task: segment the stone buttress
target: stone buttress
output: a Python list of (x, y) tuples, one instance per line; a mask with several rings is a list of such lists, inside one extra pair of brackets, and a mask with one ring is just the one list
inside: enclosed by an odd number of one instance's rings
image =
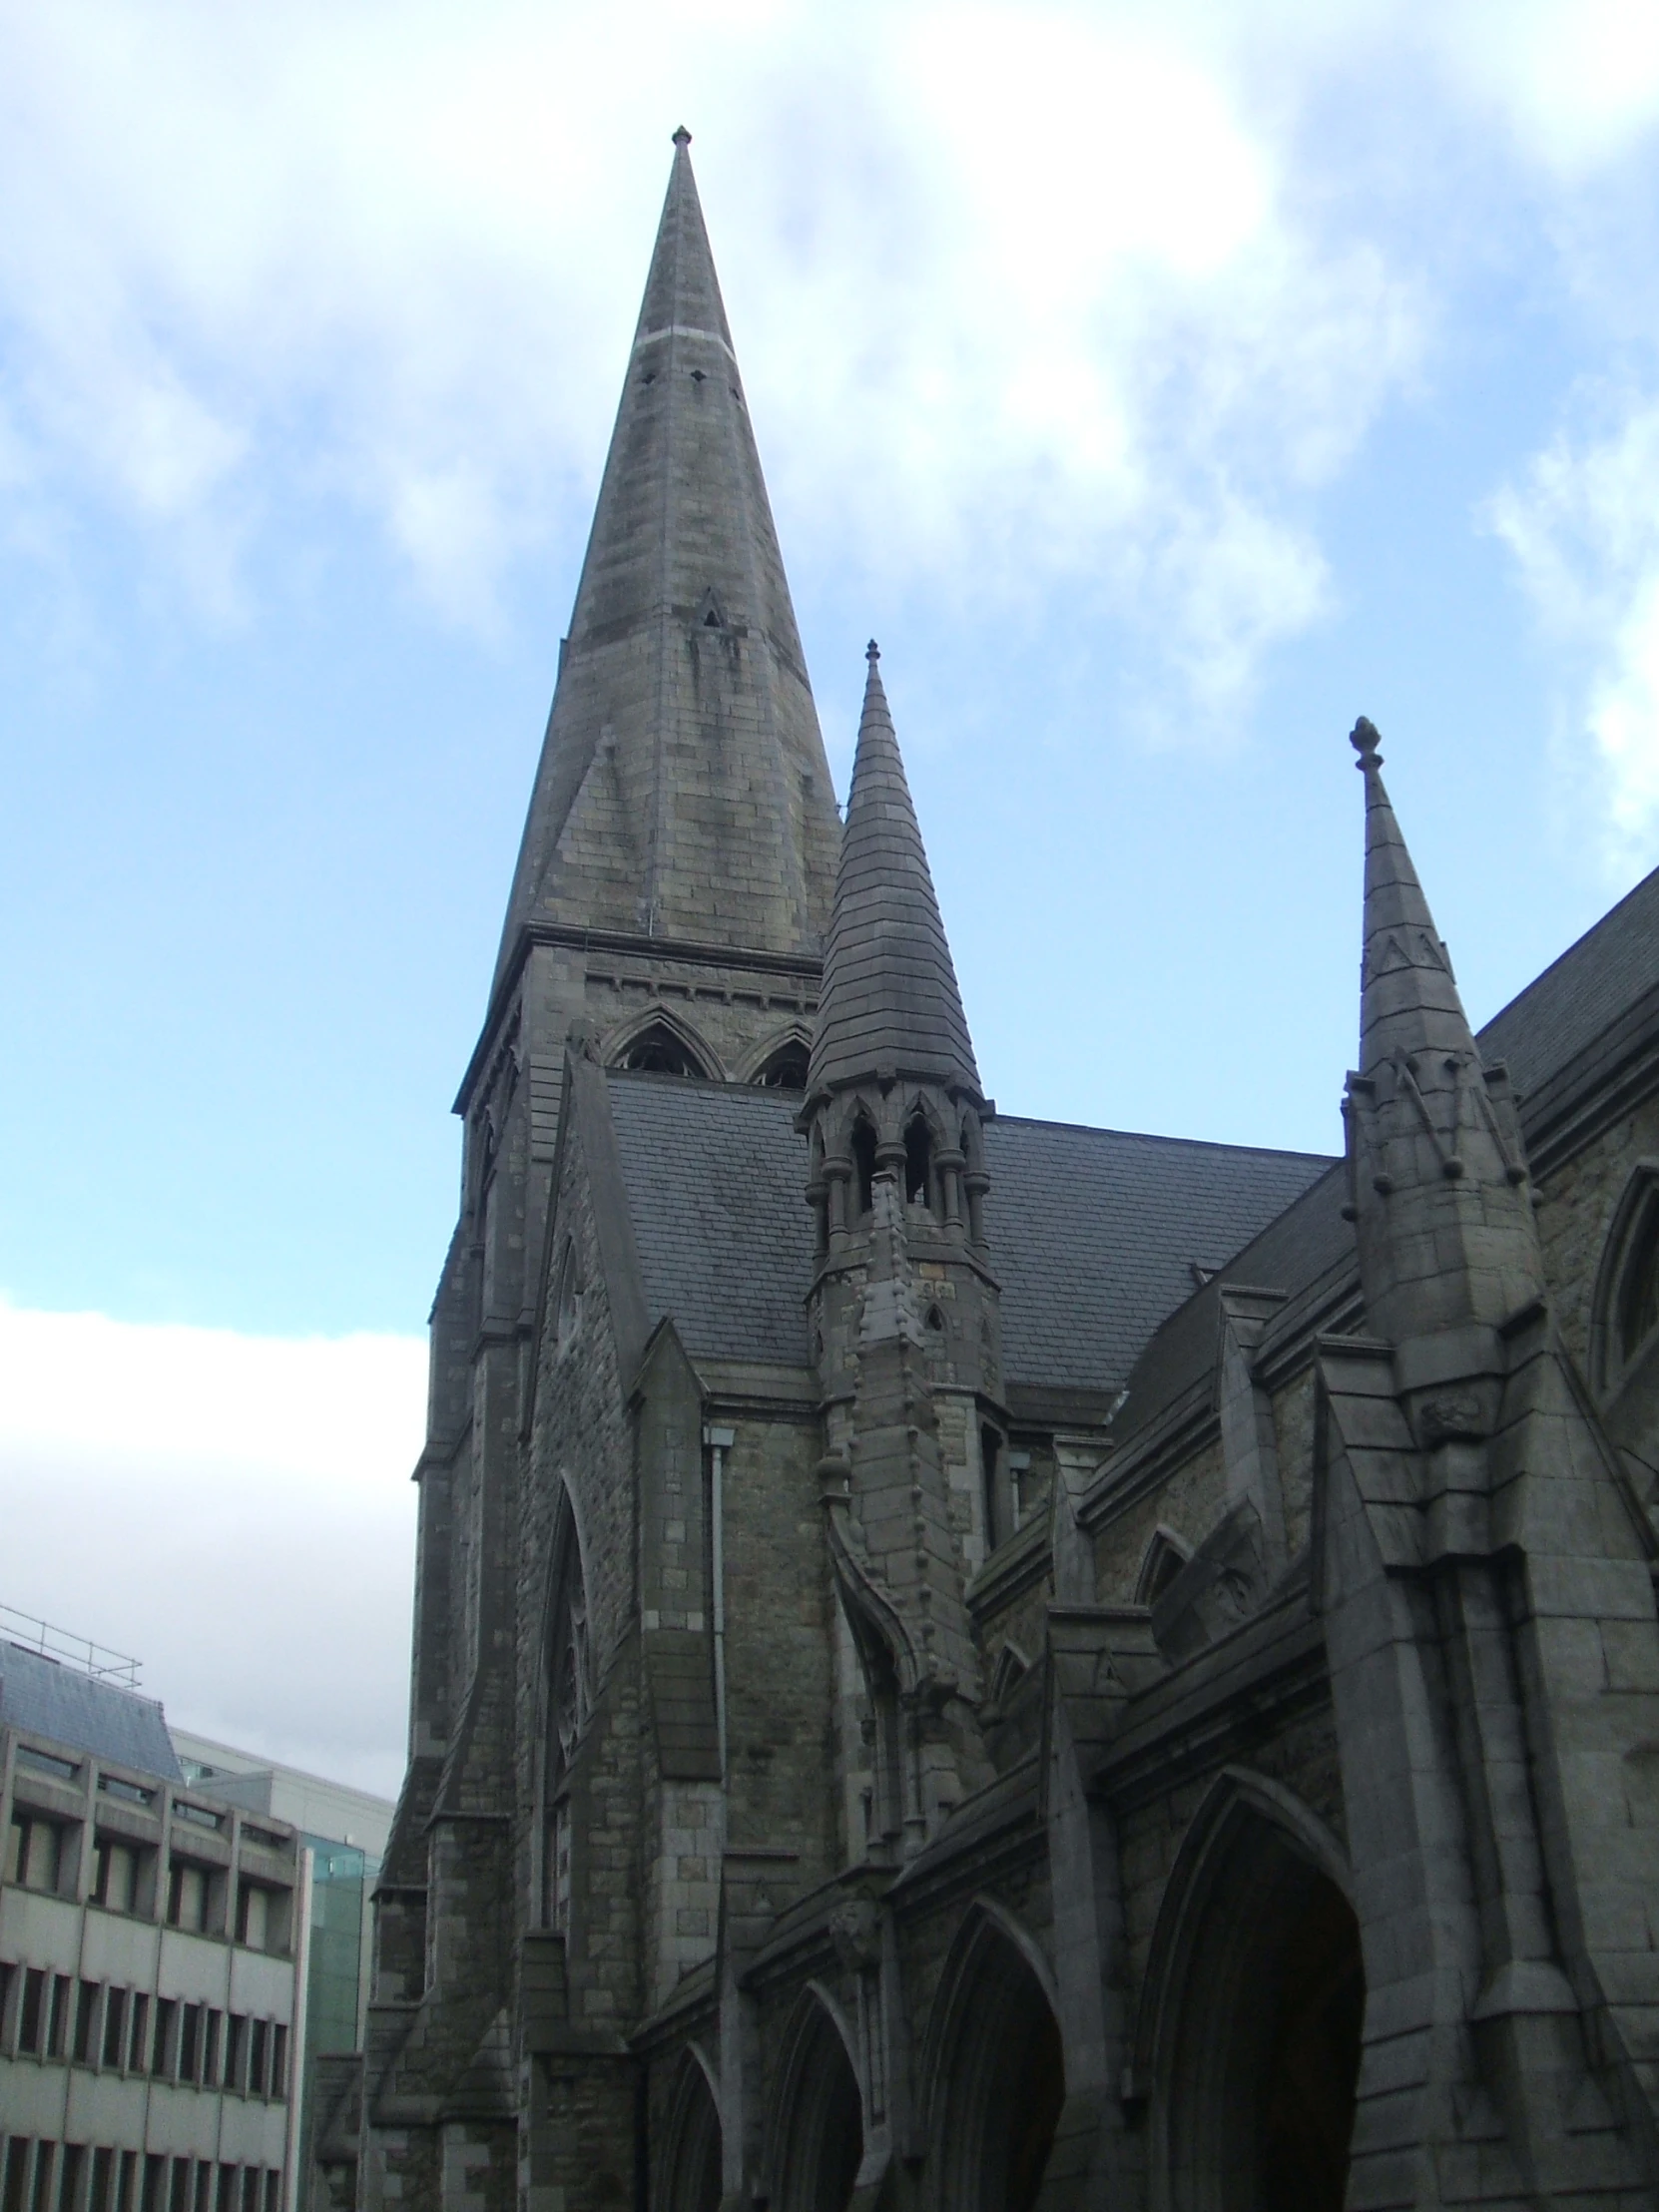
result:
[(1354, 735), (1368, 794), (1361, 1057), (1346, 1099), (1352, 1213), (1358, 1239), (1366, 1334), (1322, 1342), (1315, 1510), (1315, 1587), (1328, 1641), (1369, 1989), (1349, 2207), (1461, 2204), (1651, 2205), (1659, 2184), (1653, 2124), (1659, 2015), (1644, 1921), (1643, 1764), (1659, 1729), (1659, 1655), (1647, 1528), (1560, 1346), (1547, 1300), (1527, 1162), (1504, 1068), (1483, 1066), (1383, 786), (1376, 730), (1362, 720)]

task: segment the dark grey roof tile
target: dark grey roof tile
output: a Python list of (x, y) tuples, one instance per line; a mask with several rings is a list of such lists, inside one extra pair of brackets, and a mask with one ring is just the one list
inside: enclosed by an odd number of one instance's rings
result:
[(0, 1642), (0, 1722), (53, 1740), (65, 1747), (171, 1780), (184, 1780), (160, 1703), (10, 1642)]

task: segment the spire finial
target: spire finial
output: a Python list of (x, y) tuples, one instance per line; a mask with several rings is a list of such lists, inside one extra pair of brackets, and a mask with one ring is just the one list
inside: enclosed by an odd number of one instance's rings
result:
[(1363, 772), (1380, 767), (1382, 759), (1380, 751), (1381, 737), (1375, 725), (1366, 716), (1361, 716), (1350, 735), (1350, 741), (1360, 757), (1356, 766)]
[(673, 143), (678, 149), (683, 149), (689, 146), (692, 141), (692, 134), (682, 123), (673, 134)]
[(880, 658), (879, 647), (875, 640), (870, 639), (866, 647), (866, 661), (873, 666)]

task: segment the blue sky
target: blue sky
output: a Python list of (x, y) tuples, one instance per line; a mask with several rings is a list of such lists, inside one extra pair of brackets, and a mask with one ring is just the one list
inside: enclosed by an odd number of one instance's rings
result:
[[(0, 4), (0, 1009), (13, 1072), (0, 1103), (0, 1364), (39, 1363), (41, 1316), (71, 1375), (80, 1316), (190, 1379), (262, 1345), (291, 1390), (293, 1341), (357, 1342), (384, 1395), (387, 1550), (403, 1557), (415, 1349), (453, 1211), (457, 1150), (448, 1104), (476, 1033), (534, 759), (669, 161), (669, 131), (686, 121), (834, 769), (844, 786), (867, 635), (882, 658), (987, 1084), (1007, 1110), (1264, 1143), (1333, 1149), (1356, 1018), (1361, 796), (1343, 736), (1361, 711), (1382, 728), (1391, 787), (1474, 1017), (1484, 1019), (1659, 856), (1659, 16), (1612, 0), (1444, 5), (730, 6), (712, 40), (704, 11), (667, 7)], [(396, 1575), (352, 1659), (391, 1648), (349, 1743), (258, 1701), (195, 1716), (369, 1773), (401, 1689)], [(47, 1513), (1, 1598), (165, 1650), (119, 1573), (66, 1579)], [(122, 1480), (118, 1441), (40, 1408), (0, 1449), (0, 1490), (35, 1497), (42, 1458)], [(334, 1428), (342, 1364), (318, 1358), (313, 1430)]]

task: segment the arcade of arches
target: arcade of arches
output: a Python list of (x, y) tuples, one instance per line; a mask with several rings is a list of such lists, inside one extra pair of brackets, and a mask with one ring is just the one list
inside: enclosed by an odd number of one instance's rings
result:
[[(1170, 2212), (1343, 2212), (1365, 2000), (1358, 1924), (1342, 1889), (1285, 1830), (1260, 1817), (1235, 1822), (1216, 1871), (1176, 1903), (1183, 1926), (1172, 1945), (1167, 1976), (1171, 2029), (1157, 2065), (1153, 2133)], [(934, 2212), (1036, 2212), (1066, 2096), (1061, 2031), (1044, 1982), (1016, 1939), (986, 1915), (970, 1922), (938, 1999), (948, 2019), (935, 2055), (922, 2200)], [(809, 2001), (786, 2075), (776, 2159), (778, 2212), (847, 2212), (865, 2146), (858, 2078), (842, 2032), (824, 2004)], [(670, 2212), (718, 2212), (721, 2190), (720, 2118), (702, 2069), (688, 2062), (671, 2155)]]

